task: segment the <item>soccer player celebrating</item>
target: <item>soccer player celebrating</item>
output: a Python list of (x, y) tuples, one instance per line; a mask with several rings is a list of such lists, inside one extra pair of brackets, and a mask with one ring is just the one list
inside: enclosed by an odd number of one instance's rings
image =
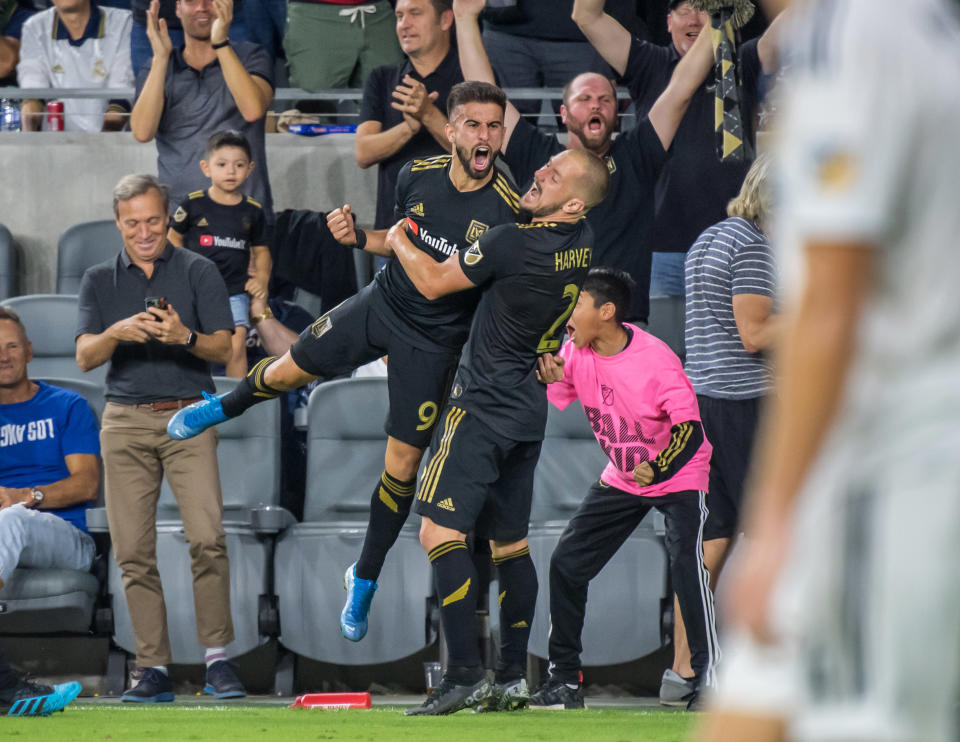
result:
[(623, 320), (631, 301), (631, 279), (625, 272), (605, 267), (591, 268), (567, 328), (570, 339), (556, 358), (546, 353), (539, 360), (539, 374), (548, 384), (547, 398), (561, 410), (579, 397), (597, 439), (610, 461), (565, 529), (551, 559), (550, 578), (551, 631), (549, 645), (550, 677), (531, 699), (531, 707), (584, 708), (579, 680), (581, 637), (589, 584), (654, 506), (665, 516), (666, 542), (674, 586), (690, 644), (695, 691), (689, 703), (696, 708), (699, 686), (713, 684), (713, 671), (717, 657), (713, 599), (703, 558), (701, 537), (707, 512), (705, 500), (712, 449), (703, 432), (696, 395), (677, 357), (666, 344)]
[[(242, 383), (230, 394), (209, 397), (173, 416), (167, 430), (174, 439), (188, 438), (282, 392), (302, 386), (316, 378), (340, 375), (388, 354), (390, 412), (386, 425), (388, 440), (383, 473), (373, 489), (369, 527), (360, 559), (346, 571), (347, 601), (341, 617), (341, 631), (348, 640), (359, 641), (367, 632), (367, 616), (386, 554), (397, 538), (412, 505), (418, 468), (443, 402), (480, 293), (468, 292), (431, 301), (419, 293), (399, 262), (392, 261), (358, 294), (316, 320), (283, 357), (268, 357), (255, 365)], [(455, 85), (447, 101), (449, 116), (446, 132), (455, 154), (409, 162), (398, 177), (398, 212), (408, 218), (414, 245), (433, 262), (444, 261), (491, 226), (517, 219), (518, 197), (510, 181), (493, 166), (501, 147), (506, 99), (500, 88), (485, 83), (469, 82)], [(331, 230), (338, 240), (387, 256), (384, 231), (367, 233), (356, 228), (348, 206), (329, 215)]]
[[(535, 173), (533, 184), (519, 202), (534, 217), (530, 225), (510, 224), (490, 229), (466, 251), (458, 251), (441, 264), (429, 259), (411, 240), (409, 221), (402, 221), (390, 229), (387, 240), (418, 290), (430, 299), (482, 287), (483, 292), (445, 412), (431, 443), (433, 455), (424, 473), (414, 508), (422, 517), (420, 539), (433, 568), (439, 595), (441, 619), (449, 650), (447, 670), (440, 684), (419, 707), (406, 711), (413, 715), (444, 715), (475, 705), (497, 710), (522, 707), (529, 699), (525, 676), (526, 649), (537, 595), (537, 578), (526, 540), (534, 475), (546, 424), (546, 395), (535, 374), (537, 354), (555, 351), (559, 346), (557, 335), (572, 311), (592, 257), (593, 235), (584, 215), (604, 198), (610, 177), (602, 160), (587, 152), (571, 150), (557, 155)], [(502, 590), (500, 652), (493, 688), (486, 682), (473, 628), (478, 594), (477, 574), (464, 540), (468, 531), (489, 539)]]

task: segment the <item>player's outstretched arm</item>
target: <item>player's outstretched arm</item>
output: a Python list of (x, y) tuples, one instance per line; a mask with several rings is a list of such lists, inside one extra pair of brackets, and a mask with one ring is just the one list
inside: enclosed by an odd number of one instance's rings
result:
[[(478, 18), (485, 5), (486, 0), (454, 0), (453, 7), (460, 65), (464, 80), (481, 81), (496, 84), (495, 76), (483, 44)], [(504, 118), (505, 131), (501, 150), (506, 152), (511, 135), (520, 118), (520, 113), (508, 100)]]
[(664, 148), (669, 149), (675, 134), (693, 96), (711, 69), (714, 57), (711, 38), (712, 29), (710, 25), (705, 25), (694, 44), (678, 63), (665, 90), (661, 94), (649, 111), (648, 117)]
[(327, 213), (327, 226), (335, 240), (342, 245), (350, 247), (359, 247), (363, 241), (362, 249), (373, 254), (383, 257), (393, 257), (393, 252), (385, 246), (385, 238), (388, 230), (362, 230), (356, 227), (351, 208), (348, 204)]
[(605, 0), (575, 0), (572, 13), (572, 18), (596, 50), (611, 67), (621, 76), (625, 74), (631, 46), (631, 33), (615, 19), (604, 11)]
[(429, 300), (434, 300), (448, 294), (474, 288), (475, 284), (465, 275), (459, 261), (458, 251), (442, 262), (437, 262), (426, 253), (415, 247), (406, 234), (407, 220), (403, 218), (387, 232), (386, 243), (400, 261), (405, 271), (420, 293)]

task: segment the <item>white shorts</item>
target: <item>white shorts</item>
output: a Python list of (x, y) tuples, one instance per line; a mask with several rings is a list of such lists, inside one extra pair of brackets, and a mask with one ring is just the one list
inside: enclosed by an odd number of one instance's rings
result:
[(910, 432), (910, 451), (890, 458), (890, 446), (843, 446), (834, 440), (798, 502), (789, 557), (771, 602), (769, 623), (778, 640), (776, 647), (761, 646), (744, 636), (725, 637), (725, 660), (714, 705), (730, 712), (787, 718), (795, 740), (894, 742), (956, 742), (956, 705), (960, 685), (960, 488), (960, 432), (947, 424)]

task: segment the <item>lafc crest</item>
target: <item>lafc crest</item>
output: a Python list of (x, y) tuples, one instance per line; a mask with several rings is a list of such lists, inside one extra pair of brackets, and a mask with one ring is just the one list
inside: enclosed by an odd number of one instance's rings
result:
[(484, 257), (480, 248), (479, 242), (474, 242), (464, 256), (463, 262), (468, 266), (473, 266), (480, 262)]
[(483, 233), (489, 229), (489, 226), (476, 220), (472, 220), (469, 225), (466, 234), (466, 241), (471, 243), (476, 241)]

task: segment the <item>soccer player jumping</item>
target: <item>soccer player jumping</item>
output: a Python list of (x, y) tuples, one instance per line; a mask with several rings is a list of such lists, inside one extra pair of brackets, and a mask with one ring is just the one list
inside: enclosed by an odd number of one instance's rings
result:
[[(314, 321), (284, 356), (262, 359), (230, 394), (213, 396), (180, 411), (167, 426), (171, 437), (184, 440), (243, 412), (251, 406), (318, 378), (341, 375), (385, 355), (389, 356), (388, 382), (390, 411), (386, 426), (388, 437), (384, 471), (373, 489), (369, 524), (360, 560), (348, 568), (345, 582), (349, 593), (341, 618), (341, 632), (350, 640), (359, 641), (367, 632), (367, 615), (387, 551), (394, 544), (408, 516), (414, 493), (418, 468), (444, 400), (479, 297), (477, 290), (429, 301), (419, 293), (399, 262), (393, 260), (360, 292)], [(408, 162), (398, 176), (398, 213), (409, 220), (412, 244), (432, 262), (444, 261), (490, 227), (517, 219), (518, 196), (512, 183), (494, 167), (502, 142), (506, 97), (498, 87), (477, 81), (455, 85), (448, 98), (449, 122), (445, 130), (455, 154)], [(355, 227), (348, 206), (331, 213), (328, 222), (336, 239), (379, 254), (392, 255), (384, 246), (385, 231), (367, 233)]]

